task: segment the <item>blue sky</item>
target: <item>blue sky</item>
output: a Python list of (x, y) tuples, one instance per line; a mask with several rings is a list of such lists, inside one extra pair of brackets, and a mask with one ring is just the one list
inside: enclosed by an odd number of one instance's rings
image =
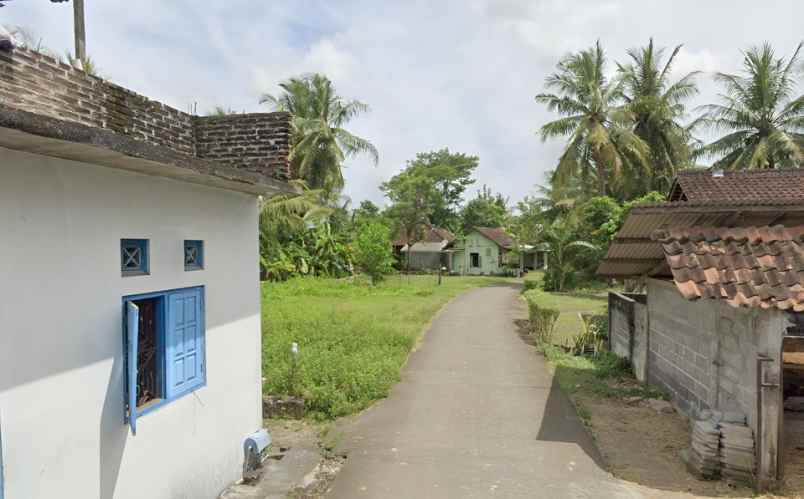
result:
[[(803, 37), (804, 2), (799, 0), (762, 2), (740, 0), (674, 1), (516, 1), (512, 0), (370, 1), (294, 1), (86, 0), (88, 49), (104, 77), (185, 111), (196, 105), (200, 114), (218, 105), (241, 111), (267, 110), (257, 102), (262, 92), (277, 93), (277, 82), (300, 73), (318, 71), (328, 74), (342, 95), (369, 103), (372, 112), (352, 122), (352, 131), (371, 140), (381, 151), (380, 165), (374, 168), (366, 158), (350, 159), (346, 165), (347, 193), (356, 205), (362, 199), (384, 202), (378, 184), (400, 170), (416, 153), (444, 147), (480, 156), (477, 189), (484, 183), (515, 201), (530, 193), (554, 165), (563, 145), (559, 142), (541, 143), (535, 131), (552, 116), (532, 100), (561, 56), (601, 40), (611, 60), (625, 60), (625, 49), (646, 43), (651, 35), (661, 47), (684, 43), (675, 68), (676, 75), (701, 69), (699, 104), (712, 101), (718, 92), (709, 75), (714, 71), (735, 71), (740, 67), (740, 49), (769, 40), (782, 54), (790, 54)], [(25, 26), (36, 32), (44, 44), (61, 53), (72, 47), (72, 5), (39, 0), (11, 0), (0, 12), (0, 23)]]

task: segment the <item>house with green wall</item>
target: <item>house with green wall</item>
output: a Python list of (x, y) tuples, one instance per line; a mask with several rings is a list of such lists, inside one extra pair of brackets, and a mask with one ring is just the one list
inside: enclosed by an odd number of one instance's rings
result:
[(500, 227), (473, 227), (463, 237), (456, 239), (450, 250), (450, 272), (462, 275), (499, 275), (524, 270), (525, 262), (532, 262), (541, 268), (546, 266), (546, 249), (540, 246), (534, 247), (529, 246), (519, 247), (514, 239)]

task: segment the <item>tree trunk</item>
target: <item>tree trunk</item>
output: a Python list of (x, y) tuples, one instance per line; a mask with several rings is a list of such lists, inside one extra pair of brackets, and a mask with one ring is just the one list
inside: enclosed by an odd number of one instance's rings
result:
[(597, 172), (598, 182), (598, 192), (599, 196), (606, 196), (607, 192), (607, 185), (606, 170), (605, 165), (598, 150), (593, 153), (593, 158), (595, 162)]

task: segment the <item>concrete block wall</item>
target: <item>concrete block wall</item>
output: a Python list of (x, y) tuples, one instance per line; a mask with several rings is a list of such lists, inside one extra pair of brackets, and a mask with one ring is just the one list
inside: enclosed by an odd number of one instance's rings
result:
[(623, 358), (630, 358), (630, 324), (631, 320), (630, 318), (633, 301), (619, 294), (611, 293), (609, 299), (609, 324), (610, 346), (611, 351)]
[(691, 417), (700, 409), (715, 409), (721, 411), (738, 411), (746, 416), (751, 427), (755, 429), (757, 400), (756, 363), (758, 356), (766, 356), (778, 363), (781, 352), (781, 340), (787, 320), (785, 313), (777, 310), (734, 308), (723, 302), (709, 300), (687, 301), (678, 293), (673, 283), (652, 279), (648, 283), (649, 336), (648, 369), (648, 381), (668, 391), (679, 408)]
[(24, 111), (107, 130), (154, 145), (167, 148), (187, 156), (204, 158), (283, 180), (290, 177), (289, 155), (290, 147), (291, 116), (287, 113), (267, 113), (232, 115), (223, 117), (197, 117), (148, 98), (115, 84), (87, 73), (50, 56), (23, 48), (18, 48), (11, 52), (0, 51), (0, 104)]
[(711, 389), (716, 372), (712, 363), (715, 325), (715, 302), (690, 302), (681, 297), (672, 283), (651, 280), (648, 285), (648, 303), (650, 319), (648, 362), (648, 382), (668, 391), (679, 408), (691, 416), (695, 411), (714, 407)]

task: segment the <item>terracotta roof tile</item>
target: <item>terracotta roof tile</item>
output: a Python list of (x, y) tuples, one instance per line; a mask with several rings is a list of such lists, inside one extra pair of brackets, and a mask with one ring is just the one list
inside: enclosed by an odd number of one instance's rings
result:
[(678, 290), (688, 300), (704, 298), (725, 300), (732, 306), (753, 307), (803, 311), (804, 305), (804, 226), (784, 227), (767, 227), (724, 228), (720, 227), (690, 227), (655, 231), (652, 238), (661, 244)]
[(513, 248), (516, 244), (513, 238), (501, 227), (474, 227), (472, 228), (487, 238), (491, 240), (501, 247), (507, 249)]

